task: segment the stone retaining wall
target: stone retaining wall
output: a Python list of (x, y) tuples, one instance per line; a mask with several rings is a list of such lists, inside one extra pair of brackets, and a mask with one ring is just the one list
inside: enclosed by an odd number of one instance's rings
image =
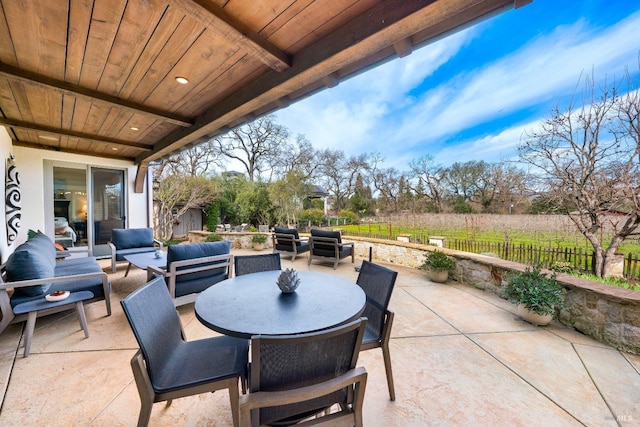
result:
[[(565, 300), (566, 306), (556, 316), (560, 322), (573, 327), (583, 333), (623, 351), (640, 354), (640, 292), (613, 287), (601, 283), (562, 274), (556, 277), (567, 289)], [(344, 240), (355, 241), (355, 256), (368, 260), (370, 247), (372, 250), (372, 260), (414, 268), (419, 267), (422, 263), (426, 252), (436, 249), (441, 250), (457, 260), (457, 268), (450, 276), (457, 281), (493, 293), (502, 297), (501, 290), (508, 272), (525, 270), (524, 265), (489, 256), (451, 250), (413, 243), (348, 236)], [(227, 240), (233, 240), (233, 248), (251, 248), (251, 233), (219, 233)], [(208, 232), (189, 232), (189, 241), (203, 241)], [(271, 248), (271, 238), (267, 241)]]
[[(264, 248), (272, 248), (272, 242), (271, 233), (250, 232), (217, 232), (216, 234), (221, 235), (223, 239), (231, 242), (231, 247), (238, 249), (250, 249), (253, 247), (252, 236), (259, 234), (263, 234), (267, 236), (267, 239), (264, 245)], [(189, 243), (197, 243), (204, 242), (207, 236), (214, 233), (206, 231), (188, 231), (188, 237)]]

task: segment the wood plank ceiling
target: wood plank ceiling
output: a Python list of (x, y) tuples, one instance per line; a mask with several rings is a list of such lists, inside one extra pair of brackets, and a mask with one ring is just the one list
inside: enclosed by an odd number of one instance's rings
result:
[[(448, 33), (511, 8), (522, 6), (532, 0), (251, 0), (0, 0), (0, 124), (7, 128), (16, 145), (134, 161), (140, 167), (135, 187), (140, 192), (148, 163), (219, 134), (266, 113), (288, 105), (388, 59), (408, 55), (414, 49)], [(188, 79), (187, 85), (176, 82), (178, 76)]]

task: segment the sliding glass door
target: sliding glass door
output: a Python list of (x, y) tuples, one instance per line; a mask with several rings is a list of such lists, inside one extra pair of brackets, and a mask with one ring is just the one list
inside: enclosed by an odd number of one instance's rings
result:
[(111, 230), (115, 228), (126, 228), (125, 203), (125, 178), (123, 170), (119, 170), (99, 168), (91, 168), (91, 193), (93, 237), (93, 246), (102, 245), (110, 241), (111, 237)]

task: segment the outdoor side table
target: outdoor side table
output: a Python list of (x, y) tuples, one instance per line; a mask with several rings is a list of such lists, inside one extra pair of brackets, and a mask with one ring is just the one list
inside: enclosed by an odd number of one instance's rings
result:
[(24, 343), (24, 358), (28, 357), (30, 351), (31, 343), (38, 311), (68, 305), (72, 308), (71, 305), (74, 304), (78, 315), (80, 324), (85, 334), (85, 338), (89, 338), (89, 333), (87, 325), (83, 302), (94, 297), (93, 292), (89, 291), (70, 292), (69, 297), (63, 300), (51, 302), (46, 300), (44, 297), (40, 299), (26, 302), (16, 305), (13, 310), (15, 315), (28, 313)]

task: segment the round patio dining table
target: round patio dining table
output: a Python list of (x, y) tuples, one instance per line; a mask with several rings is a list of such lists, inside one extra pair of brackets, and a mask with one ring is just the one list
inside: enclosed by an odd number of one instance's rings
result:
[(295, 292), (287, 294), (281, 292), (276, 283), (281, 270), (242, 275), (222, 281), (208, 288), (199, 295), (195, 303), (195, 314), (200, 321), (209, 328), (226, 335), (247, 339), (254, 335), (281, 335), (298, 334), (322, 330), (356, 319), (362, 314), (366, 301), (365, 292), (356, 284), (346, 279), (330, 274), (307, 271), (297, 271), (300, 283)]

